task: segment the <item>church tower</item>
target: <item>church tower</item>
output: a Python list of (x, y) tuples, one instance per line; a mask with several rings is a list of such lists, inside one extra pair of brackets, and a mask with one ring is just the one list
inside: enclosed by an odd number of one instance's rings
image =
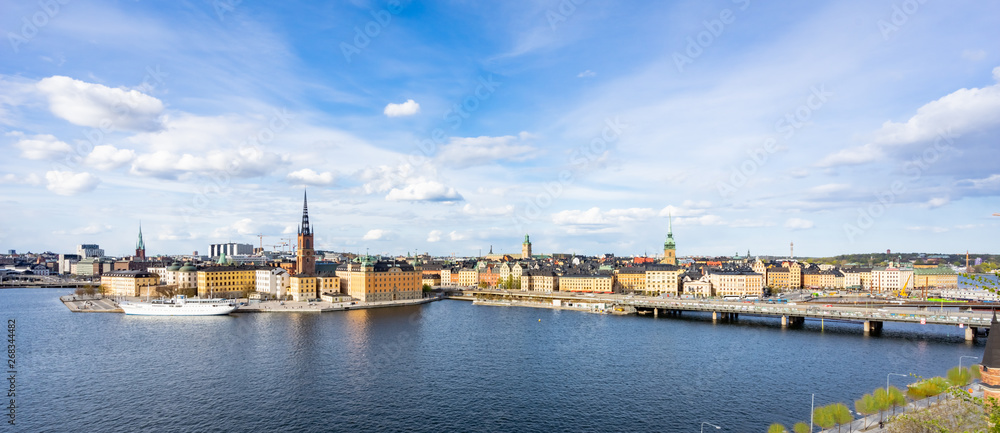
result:
[(145, 252), (145, 247), (142, 235), (141, 228), (141, 222), (139, 228), (138, 238), (136, 246), (136, 250), (134, 258), (138, 260), (145, 260), (146, 257)]
[(530, 259), (532, 256), (532, 251), (531, 247), (532, 245), (527, 234), (526, 233), (525, 239), (522, 245), (522, 259)]
[(668, 231), (667, 238), (664, 244), (664, 255), (661, 263), (666, 264), (675, 265), (677, 264), (676, 255), (676, 247), (672, 232), (672, 217), (668, 212)]
[[(981, 362), (979, 366), (984, 397), (1000, 399), (1000, 328), (998, 324), (996, 313), (994, 312), (991, 322), (989, 336), (987, 340)], [(999, 328), (994, 332), (993, 328)]]
[(298, 275), (311, 276), (315, 274), (315, 259), (313, 247), (313, 233), (309, 223), (306, 194), (304, 191), (304, 199), (302, 221), (298, 231), (298, 245), (296, 265)]

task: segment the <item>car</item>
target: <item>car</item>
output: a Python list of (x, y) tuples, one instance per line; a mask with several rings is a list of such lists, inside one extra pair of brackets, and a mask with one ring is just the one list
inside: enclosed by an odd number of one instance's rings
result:
[(828, 305), (824, 305), (824, 307), (829, 308), (829, 307), (833, 307), (833, 305), (831, 304), (826, 304)]

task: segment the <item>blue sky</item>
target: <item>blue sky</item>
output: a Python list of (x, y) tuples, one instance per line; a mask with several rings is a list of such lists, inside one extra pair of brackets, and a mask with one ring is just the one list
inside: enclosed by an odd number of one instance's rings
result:
[(1000, 163), (1000, 5), (969, 1), (820, 1), (789, 5), (739, 0), (668, 2), (531, 1), (481, 2), (259, 2), (230, 0), (182, 2), (0, 2), (0, 26), (6, 38), (0, 52), (0, 248), (70, 253), (78, 243), (100, 243), (110, 255), (130, 253), (141, 220), (149, 255), (206, 252), (210, 243), (231, 241), (271, 245), (293, 236), (307, 187), (318, 249), (469, 256), (481, 251), (518, 253), (524, 233), (530, 233), (536, 252), (660, 254), (670, 214), (679, 255), (786, 254), (793, 240), (797, 257), (873, 251), (993, 252), (1000, 221)]

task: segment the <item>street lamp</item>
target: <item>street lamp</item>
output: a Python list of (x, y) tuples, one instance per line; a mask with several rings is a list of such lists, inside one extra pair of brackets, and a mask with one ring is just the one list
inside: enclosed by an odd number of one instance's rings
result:
[(887, 378), (886, 387), (886, 391), (888, 394), (889, 382), (889, 377), (894, 375), (897, 376), (907, 377), (909, 375), (904, 374), (890, 373), (888, 373)]
[(960, 356), (960, 360), (959, 367), (961, 371), (962, 365), (962, 360), (963, 358), (967, 358), (978, 359), (978, 357), (972, 356)]
[(701, 432), (704, 433), (704, 425), (707, 424), (716, 428), (717, 429), (721, 429), (721, 427), (707, 422), (702, 422), (701, 427)]

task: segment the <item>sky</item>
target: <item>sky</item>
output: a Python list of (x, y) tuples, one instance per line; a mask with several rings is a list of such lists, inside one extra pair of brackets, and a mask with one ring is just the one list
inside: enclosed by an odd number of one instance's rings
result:
[(972, 1), (813, 1), (779, 5), (751, 0), (697, 0), (674, 2), (557, 1), (441, 2), (68, 1), (0, 2), (0, 246), (1, 250), (71, 253), (79, 243), (98, 243), (111, 255), (132, 254), (140, 223), (149, 255), (207, 253), (210, 243), (241, 242), (277, 249), (294, 239), (306, 190), (318, 250), (470, 256), (488, 252), (519, 254), (525, 233), (531, 236), (534, 253), (661, 255), (670, 217), (678, 255), (787, 255), (793, 241), (796, 257), (891, 251), (997, 253), (1000, 201), (1000, 3)]

